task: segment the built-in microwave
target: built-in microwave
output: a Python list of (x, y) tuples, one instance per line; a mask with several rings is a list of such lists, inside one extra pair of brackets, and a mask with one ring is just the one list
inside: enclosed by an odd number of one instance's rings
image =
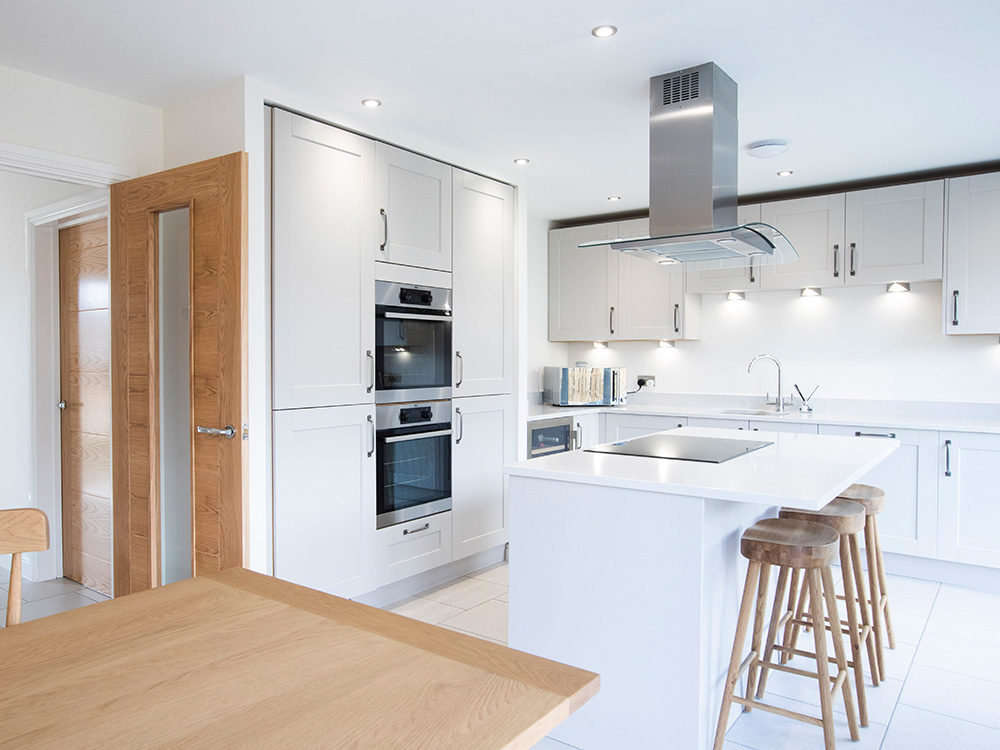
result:
[(446, 399), (452, 396), (452, 294), (451, 289), (378, 281), (376, 285), (376, 307), (375, 400), (377, 404)]

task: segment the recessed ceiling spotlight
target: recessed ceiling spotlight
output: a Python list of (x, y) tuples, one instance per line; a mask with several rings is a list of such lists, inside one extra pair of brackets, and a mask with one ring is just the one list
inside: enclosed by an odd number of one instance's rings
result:
[(800, 292), (800, 296), (805, 297), (813, 297), (822, 295), (822, 289), (819, 287), (803, 287)]
[(618, 31), (617, 27), (612, 25), (600, 25), (592, 29), (592, 36), (599, 38), (608, 38), (614, 36)]
[(374, 98), (366, 98), (361, 101), (361, 104), (365, 107), (371, 109), (375, 109), (381, 106), (382, 101)]
[(777, 172), (777, 176), (782, 177), (787, 177), (792, 175), (794, 171), (790, 170), (782, 170)]
[(612, 202), (616, 202), (621, 200), (621, 196), (619, 195), (610, 195), (612, 196), (608, 196), (608, 200)]
[(907, 282), (893, 282), (887, 285), (887, 293), (895, 293), (910, 292), (910, 284)]
[(530, 160), (526, 158), (521, 157), (519, 158), (515, 158), (514, 161), (515, 165), (522, 166), (529, 164)]
[(747, 154), (753, 157), (764, 159), (773, 158), (785, 153), (788, 149), (787, 141), (780, 139), (766, 139), (752, 143), (747, 146)]

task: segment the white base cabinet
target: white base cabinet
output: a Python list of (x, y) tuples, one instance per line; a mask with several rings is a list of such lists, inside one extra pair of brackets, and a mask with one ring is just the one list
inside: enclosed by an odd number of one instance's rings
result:
[(452, 561), (452, 512), (444, 512), (427, 517), (381, 529), (375, 532), (372, 561), (373, 578), (372, 589), (388, 584), (448, 563)]
[(945, 560), (1000, 568), (1000, 503), (998, 499), (997, 467), (1000, 463), (1000, 435), (993, 434), (941, 432), (939, 436), (938, 509), (938, 556)]
[(585, 449), (602, 443), (601, 420), (602, 415), (597, 413), (591, 414), (582, 414), (574, 417), (574, 426), (575, 433), (574, 444), (576, 449)]
[(356, 596), (373, 588), (369, 573), (369, 546), (375, 522), (374, 406), (348, 406), (342, 407), (282, 411), (273, 413), (274, 575), (284, 580), (344, 597)]
[(508, 537), (508, 507), (502, 466), (513, 461), (514, 416), (512, 398), (508, 396), (486, 396), (455, 399), (453, 403), (452, 502), (453, 558), (458, 559), (504, 544)]
[(680, 417), (657, 415), (625, 414), (606, 414), (605, 418), (603, 442), (615, 442), (629, 439), (688, 425), (689, 421), (687, 417)]
[(902, 447), (857, 482), (878, 487), (886, 491), (886, 505), (877, 519), (882, 550), (898, 553), (933, 558), (937, 553), (937, 468), (938, 464), (937, 433), (933, 431), (875, 428), (860, 426), (840, 426), (820, 425), (820, 434), (898, 439)]

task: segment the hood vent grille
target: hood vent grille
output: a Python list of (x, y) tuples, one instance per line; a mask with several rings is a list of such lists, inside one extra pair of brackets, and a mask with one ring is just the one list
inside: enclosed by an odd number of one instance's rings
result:
[(662, 86), (662, 104), (667, 106), (699, 98), (699, 71), (685, 73), (669, 78), (664, 78)]

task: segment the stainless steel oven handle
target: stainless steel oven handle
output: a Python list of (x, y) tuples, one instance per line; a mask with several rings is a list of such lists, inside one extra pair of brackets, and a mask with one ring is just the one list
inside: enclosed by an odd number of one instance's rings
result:
[(452, 429), (443, 429), (441, 430), (429, 431), (404, 435), (385, 437), (384, 441), (388, 444), (411, 441), (421, 439), (452, 435)]
[(367, 457), (372, 457), (374, 453), (375, 449), (376, 440), (375, 431), (375, 424), (373, 419), (371, 415), (367, 415), (367, 420), (369, 424), (370, 430), (370, 448), (367, 452)]
[(387, 312), (383, 314), (385, 318), (390, 319), (427, 321), (444, 322), (451, 322), (451, 316), (445, 315), (414, 314), (406, 313)]

